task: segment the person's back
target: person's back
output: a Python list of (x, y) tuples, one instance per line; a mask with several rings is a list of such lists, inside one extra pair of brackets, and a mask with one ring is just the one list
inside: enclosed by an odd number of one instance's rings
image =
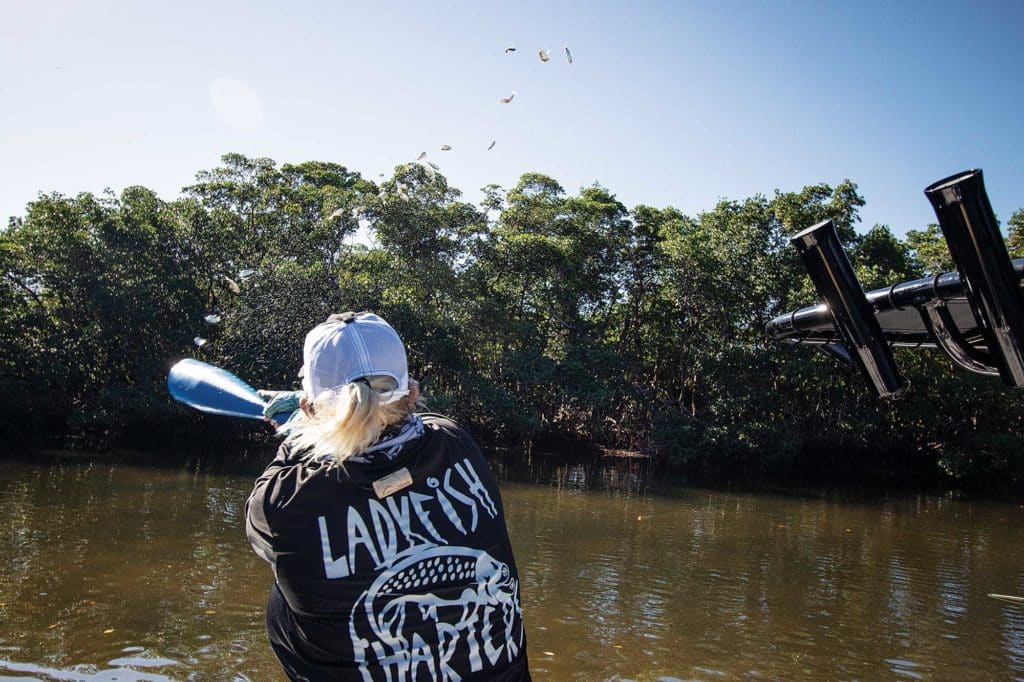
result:
[[(323, 441), (339, 442), (314, 426), (339, 421), (316, 384), (317, 367), (310, 368), (308, 351), (304, 387), (314, 398), (307, 407), (306, 422), (281, 447), (277, 456), (257, 482), (247, 504), (247, 532), (256, 552), (272, 564), (276, 578), (267, 607), (268, 634), (275, 652), (291, 679), (328, 680), (529, 680), (526, 645), (519, 598), (519, 580), (504, 520), (501, 498), (495, 480), (476, 445), (464, 430), (445, 417), (407, 413), (381, 430), (371, 444), (339, 457), (324, 450)], [(382, 394), (394, 403), (405, 397), (407, 377), (373, 387), (380, 379), (355, 381), (342, 377), (355, 404), (341, 410), (352, 420), (362, 400), (378, 405)], [(352, 336), (351, 329), (335, 328), (328, 336)], [(348, 318), (348, 325), (374, 317)]]

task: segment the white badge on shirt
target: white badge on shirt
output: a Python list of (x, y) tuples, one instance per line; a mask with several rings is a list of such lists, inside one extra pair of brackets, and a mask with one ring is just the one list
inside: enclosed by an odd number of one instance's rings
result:
[(409, 486), (413, 483), (413, 479), (409, 471), (406, 467), (402, 467), (394, 472), (377, 480), (373, 484), (374, 491), (379, 499), (385, 498)]

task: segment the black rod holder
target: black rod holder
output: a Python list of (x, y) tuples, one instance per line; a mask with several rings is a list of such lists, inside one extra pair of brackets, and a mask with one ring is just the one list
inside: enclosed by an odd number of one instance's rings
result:
[(1009, 386), (1024, 387), (1024, 301), (1015, 272), (984, 186), (982, 170), (976, 169), (954, 175), (930, 185), (924, 191), (935, 212), (954, 262), (962, 278), (966, 295), (990, 354), (991, 362), (1004, 382)]
[(828, 305), (834, 325), (843, 341), (850, 358), (876, 393), (881, 397), (900, 398), (910, 384), (898, 373), (892, 354), (873, 311), (858, 280), (832, 221), (826, 220), (811, 227), (794, 236), (791, 241), (800, 253), (806, 268), (818, 292)]

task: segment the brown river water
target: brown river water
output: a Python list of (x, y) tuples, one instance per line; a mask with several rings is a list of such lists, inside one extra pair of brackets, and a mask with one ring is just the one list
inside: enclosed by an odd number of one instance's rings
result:
[[(1024, 606), (988, 598), (987, 593), (1024, 595), (1024, 506), (1009, 501), (965, 502), (952, 496), (890, 495), (867, 500), (836, 494), (781, 495), (722, 492), (658, 484), (656, 492), (640, 462), (604, 466), (551, 461), (526, 467), (534, 483), (502, 481), (509, 530), (517, 552), (532, 671), (536, 680), (858, 680), (903, 679), (982, 680), (1024, 679)], [(261, 619), (271, 572), (249, 549), (241, 515), (253, 476), (215, 472), (198, 465), (159, 468), (92, 462), (39, 465), (4, 461), (0, 489), (0, 680), (282, 680), (265, 637)], [(506, 478), (510, 468), (496, 462), (495, 467)]]

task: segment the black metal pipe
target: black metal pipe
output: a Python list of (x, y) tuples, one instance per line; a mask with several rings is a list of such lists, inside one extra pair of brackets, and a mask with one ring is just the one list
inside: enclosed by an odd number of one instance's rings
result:
[(956, 267), (960, 273), (966, 295), (979, 326), (993, 363), (1005, 384), (1024, 388), (1024, 302), (1015, 272), (984, 187), (982, 170), (976, 169), (945, 178), (927, 187), (924, 192), (934, 209)]
[(879, 396), (897, 398), (905, 392), (909, 382), (900, 376), (879, 324), (858, 280), (832, 221), (827, 219), (793, 236), (792, 242), (799, 251), (810, 276), (818, 292), (828, 305), (834, 324), (853, 362), (858, 366), (868, 383)]
[[(945, 301), (966, 297), (960, 274), (956, 272), (948, 272), (938, 276), (921, 278), (892, 286), (873, 290), (866, 293), (869, 304), (876, 310), (885, 311), (920, 306), (931, 301)], [(823, 336), (822, 328), (825, 324), (831, 328), (831, 317), (826, 304), (819, 304), (798, 309), (778, 316), (767, 324), (766, 331), (770, 339), (778, 341), (789, 341), (795, 337), (801, 338), (811, 331), (816, 341)], [(1012, 262), (1018, 286), (1024, 277), (1024, 259), (1016, 259)]]

